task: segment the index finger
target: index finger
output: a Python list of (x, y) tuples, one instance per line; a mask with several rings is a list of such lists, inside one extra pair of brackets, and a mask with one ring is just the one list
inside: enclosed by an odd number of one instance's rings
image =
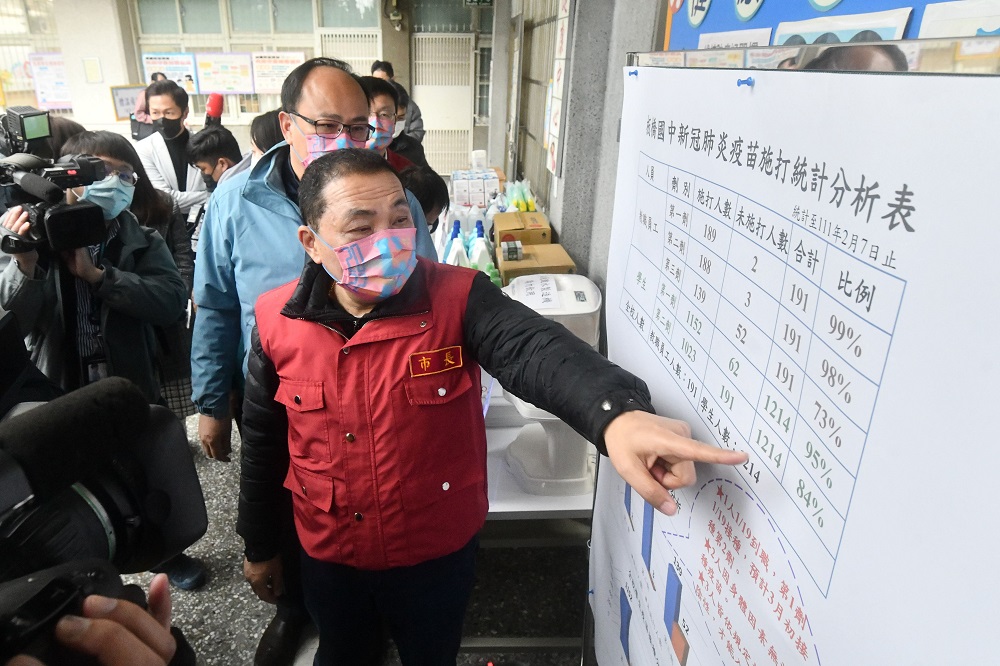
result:
[(746, 462), (749, 457), (747, 452), (727, 449), (718, 447), (687, 438), (678, 437), (671, 440), (669, 450), (656, 452), (668, 462), (685, 461), (700, 462), (727, 465), (737, 465)]

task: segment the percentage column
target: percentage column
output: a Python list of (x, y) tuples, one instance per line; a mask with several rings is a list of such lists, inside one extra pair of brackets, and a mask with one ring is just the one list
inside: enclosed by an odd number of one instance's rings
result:
[[(844, 519), (820, 488), (826, 488), (826, 479), (832, 477), (821, 478), (818, 483), (797, 457), (789, 457), (788, 466), (782, 485), (806, 522), (822, 543), (829, 554), (835, 555), (844, 526)], [(799, 546), (800, 541), (794, 545)], [(837, 486), (835, 481), (832, 485)], [(804, 540), (801, 545), (805, 546)]]

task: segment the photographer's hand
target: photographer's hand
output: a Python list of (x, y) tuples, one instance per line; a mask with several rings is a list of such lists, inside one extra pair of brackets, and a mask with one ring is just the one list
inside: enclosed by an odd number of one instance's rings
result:
[(261, 562), (251, 562), (245, 558), (244, 563), (244, 577), (251, 586), (253, 590), (260, 599), (271, 604), (276, 604), (279, 597), (284, 596), (283, 567), (280, 555), (269, 560)]
[[(0, 217), (0, 226), (20, 236), (26, 236), (31, 228), (27, 212), (20, 206), (14, 206)], [(38, 257), (37, 251), (32, 251), (12, 255), (22, 273), (33, 278)]]
[[(177, 647), (176, 642), (170, 631), (170, 601), (166, 574), (158, 574), (151, 583), (149, 595), (149, 612), (129, 602), (95, 595), (87, 597), (83, 604), (83, 617), (66, 615), (56, 624), (55, 637), (62, 645), (97, 658), (98, 662), (104, 666), (165, 666), (173, 657)], [(33, 657), (20, 655), (7, 662), (7, 666), (45, 666)]]
[(105, 270), (94, 265), (89, 249), (84, 247), (71, 250), (62, 251), (61, 255), (62, 259), (70, 273), (79, 278), (91, 284), (95, 284), (102, 279)]

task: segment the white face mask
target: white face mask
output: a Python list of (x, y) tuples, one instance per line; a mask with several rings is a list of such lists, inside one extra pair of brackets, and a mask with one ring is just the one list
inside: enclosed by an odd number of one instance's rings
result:
[(253, 154), (251, 157), (250, 162), (251, 168), (257, 164), (260, 160), (263, 155)]
[(405, 121), (401, 122), (397, 121), (393, 133), (393, 139), (397, 138), (402, 134), (405, 125)]

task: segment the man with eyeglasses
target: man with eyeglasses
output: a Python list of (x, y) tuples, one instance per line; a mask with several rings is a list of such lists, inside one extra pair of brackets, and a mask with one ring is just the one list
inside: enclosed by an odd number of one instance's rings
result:
[[(199, 410), (199, 438), (206, 456), (228, 462), (231, 446), (233, 412), (228, 398), (235, 379), (241, 385), (245, 372), (256, 299), (263, 293), (298, 277), (306, 256), (296, 234), (303, 221), (298, 204), (299, 182), (307, 166), (323, 154), (346, 147), (363, 148), (375, 129), (369, 123), (370, 99), (346, 63), (330, 58), (312, 58), (291, 72), (282, 86), (279, 122), (285, 142), (275, 145), (252, 168), (220, 184), (209, 201), (199, 241), (194, 284), (194, 298), (197, 308), (192, 348), (193, 399)], [(283, 579), (273, 583), (278, 612), (258, 646), (254, 664), (289, 663), (307, 616), (301, 603), (301, 587), (288, 569)], [(290, 559), (297, 560), (298, 546), (291, 521), (291, 497), (287, 498), (286, 546)], [(421, 208), (415, 197), (407, 195), (414, 220), (426, 227)], [(247, 567), (271, 559), (275, 554), (246, 552)]]
[(156, 131), (136, 144), (136, 150), (153, 187), (170, 195), (182, 214), (187, 215), (193, 207), (203, 204), (209, 198), (200, 170), (188, 164), (187, 151), (190, 135), (184, 124), (189, 112), (187, 92), (173, 81), (163, 80), (152, 83), (147, 89), (145, 94), (149, 116)]

